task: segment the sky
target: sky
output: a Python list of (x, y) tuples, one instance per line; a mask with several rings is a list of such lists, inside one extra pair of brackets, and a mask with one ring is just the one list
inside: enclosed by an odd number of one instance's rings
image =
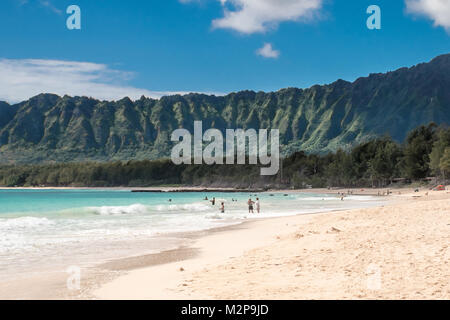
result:
[[(198, 92), (218, 95), (241, 90), (274, 91), (287, 87), (306, 88), (316, 84), (327, 84), (339, 79), (351, 81), (371, 73), (386, 72), (428, 61), (436, 56), (450, 52), (450, 0), (154, 0), (1, 0), (0, 8), (0, 99), (13, 103), (25, 100), (39, 93), (50, 93), (88, 96), (108, 100), (115, 100), (127, 96), (135, 100), (142, 95), (157, 98), (167, 94)], [(369, 29), (366, 22), (370, 15), (366, 9), (371, 5), (377, 5), (381, 11), (381, 29)], [(81, 29), (68, 30), (67, 19), (72, 15), (66, 11), (70, 5), (77, 5), (81, 12)]]

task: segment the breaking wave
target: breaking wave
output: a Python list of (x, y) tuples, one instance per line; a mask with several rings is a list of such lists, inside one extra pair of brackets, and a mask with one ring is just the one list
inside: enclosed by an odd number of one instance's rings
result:
[(159, 212), (176, 212), (183, 211), (198, 212), (202, 212), (211, 210), (211, 208), (209, 205), (202, 203), (192, 203), (190, 204), (184, 204), (176, 205), (178, 204), (168, 205), (159, 205), (155, 207), (155, 210)]
[(54, 222), (46, 218), (28, 217), (19, 217), (21, 218), (9, 219), (0, 219), (0, 231), (7, 231), (20, 229), (21, 230), (30, 229), (40, 227), (44, 227), (55, 224)]
[(124, 215), (139, 214), (144, 214), (149, 213), (149, 209), (147, 206), (140, 204), (132, 204), (134, 205), (124, 206), (109, 206), (95, 207), (91, 207), (88, 209), (96, 214), (104, 216)]

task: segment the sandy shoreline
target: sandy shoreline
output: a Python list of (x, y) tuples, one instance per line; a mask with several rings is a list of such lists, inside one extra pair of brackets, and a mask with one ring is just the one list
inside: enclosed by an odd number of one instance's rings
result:
[(199, 238), (192, 247), (196, 254), (187, 258), (174, 259), (129, 271), (125, 274), (90, 291), (89, 298), (102, 299), (446, 299), (450, 298), (450, 195), (446, 192), (428, 192), (410, 193), (411, 190), (402, 190), (400, 195), (394, 195), (388, 205), (375, 208), (350, 210), (337, 212), (286, 217), (247, 222), (239, 226), (214, 232)]
[[(418, 193), (411, 189), (393, 189), (387, 205), (379, 207), (246, 221), (238, 225), (185, 234), (191, 244), (186, 247), (157, 253), (113, 260), (83, 270), (80, 290), (68, 291), (65, 286), (68, 276), (64, 271), (47, 275), (48, 279), (43, 279), (41, 275), (0, 286), (0, 297), (8, 299), (354, 299), (423, 299), (450, 299), (450, 195), (449, 191), (435, 192), (424, 190)], [(347, 193), (347, 189), (334, 190), (322, 189), (298, 190), (298, 192), (333, 193)], [(357, 189), (352, 194), (374, 195), (387, 189)], [(291, 190), (270, 192), (296, 192)]]

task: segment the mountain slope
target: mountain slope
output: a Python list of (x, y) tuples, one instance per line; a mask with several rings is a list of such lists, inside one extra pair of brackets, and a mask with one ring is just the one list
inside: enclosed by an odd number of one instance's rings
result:
[(247, 91), (238, 92), (221, 97), (194, 94), (164, 97), (159, 100), (143, 98), (134, 102), (127, 98), (115, 102), (101, 101), (84, 97), (61, 97), (50, 94), (42, 94), (22, 103), (12, 106), (0, 102), (0, 162), (20, 162), (150, 159), (154, 159), (170, 155), (171, 144), (169, 140), (172, 130), (182, 127), (193, 131), (193, 120), (203, 120), (204, 129), (214, 127), (223, 130), (227, 128), (276, 128), (280, 130), (284, 153), (300, 150), (321, 153), (351, 146), (379, 135), (390, 134), (396, 141), (402, 141), (409, 130), (432, 121), (445, 124), (450, 124), (450, 54), (437, 57), (430, 62), (384, 74), (374, 74), (351, 83), (341, 80), (322, 86), (317, 85), (307, 89), (290, 88), (270, 93)]

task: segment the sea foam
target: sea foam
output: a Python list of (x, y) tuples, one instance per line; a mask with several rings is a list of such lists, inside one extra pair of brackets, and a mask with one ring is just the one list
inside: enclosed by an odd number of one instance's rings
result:
[(0, 231), (7, 231), (21, 229), (21, 230), (26, 229), (36, 228), (49, 226), (54, 224), (54, 222), (46, 218), (28, 217), (19, 217), (21, 218), (9, 219), (0, 219)]
[(112, 206), (92, 207), (88, 208), (96, 214), (104, 216), (124, 215), (133, 214), (144, 214), (149, 213), (149, 209), (147, 206), (140, 204), (132, 204), (134, 205), (124, 206)]

